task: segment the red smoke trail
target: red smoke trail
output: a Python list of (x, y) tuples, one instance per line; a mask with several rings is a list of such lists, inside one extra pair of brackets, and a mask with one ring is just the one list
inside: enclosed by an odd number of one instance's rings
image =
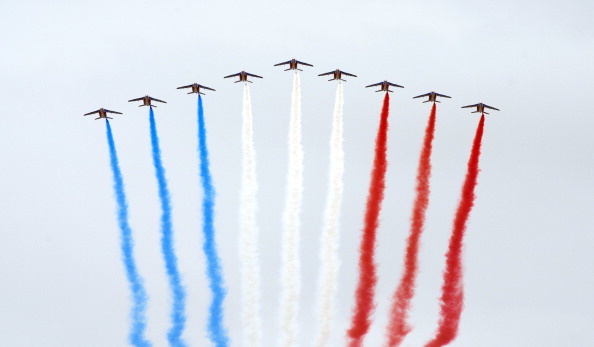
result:
[(374, 308), (374, 291), (377, 280), (376, 271), (376, 265), (374, 261), (376, 231), (378, 224), (378, 219), (384, 194), (385, 180), (385, 175), (387, 167), (387, 160), (386, 155), (389, 106), (389, 96), (387, 92), (383, 102), (380, 122), (376, 139), (375, 156), (368, 197), (365, 218), (365, 223), (360, 248), (359, 271), (359, 281), (356, 293), (356, 305), (353, 314), (350, 328), (347, 333), (350, 347), (356, 347), (361, 346), (364, 336), (369, 330), (371, 314)]
[(477, 184), (477, 178), (479, 171), (479, 160), (481, 143), (484, 125), (484, 113), (480, 120), (476, 133), (472, 149), (471, 155), (468, 162), (468, 169), (464, 183), (460, 200), (453, 225), (453, 229), (446, 258), (446, 268), (444, 273), (442, 289), (440, 318), (438, 328), (434, 338), (424, 346), (427, 347), (436, 347), (443, 346), (453, 341), (457, 335), (459, 322), (463, 306), (463, 297), (464, 299), (462, 276), (462, 246), (463, 238), (469, 215), (474, 204), (475, 195), (474, 190)]
[(394, 294), (386, 336), (387, 340), (386, 345), (391, 347), (398, 346), (406, 336), (410, 332), (411, 328), (407, 321), (411, 301), (414, 295), (415, 286), (418, 269), (418, 260), (419, 240), (424, 228), (425, 219), (425, 215), (428, 205), (430, 192), (429, 183), (431, 172), (431, 163), (430, 163), (436, 118), (436, 103), (433, 104), (427, 126), (425, 132), (424, 142), (419, 161), (417, 175), (416, 198), (411, 218), (411, 226), (406, 249), (403, 273), (398, 286)]

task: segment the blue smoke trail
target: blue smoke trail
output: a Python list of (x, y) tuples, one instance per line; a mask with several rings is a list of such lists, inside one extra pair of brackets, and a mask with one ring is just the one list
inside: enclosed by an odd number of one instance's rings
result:
[(220, 260), (217, 252), (215, 236), (214, 221), (214, 212), (215, 192), (212, 182), (209, 164), (209, 157), (206, 139), (206, 133), (203, 108), (201, 96), (198, 94), (198, 150), (200, 157), (200, 174), (204, 192), (203, 199), (203, 222), (204, 242), (203, 249), (207, 259), (207, 272), (210, 283), (210, 287), (212, 295), (208, 325), (209, 337), (214, 344), (219, 347), (228, 346), (229, 341), (225, 327), (223, 325), (223, 302), (226, 295), (221, 270)]
[(156, 176), (158, 183), (159, 196), (162, 210), (161, 223), (161, 229), (162, 233), (161, 242), (162, 251), (173, 297), (173, 304), (171, 316), (172, 325), (167, 336), (170, 345), (176, 347), (185, 347), (186, 343), (181, 338), (184, 328), (186, 319), (185, 314), (185, 292), (177, 266), (177, 259), (173, 247), (173, 232), (171, 218), (171, 210), (170, 197), (165, 176), (165, 171), (162, 164), (159, 143), (153, 110), (150, 106), (150, 130), (152, 149), (152, 153)]
[(128, 223), (128, 208), (124, 188), (123, 178), (120, 169), (114, 141), (109, 121), (106, 119), (107, 141), (109, 146), (110, 162), (113, 175), (114, 183), (113, 187), (118, 206), (118, 222), (121, 233), (121, 241), (122, 259), (124, 263), (126, 274), (132, 294), (133, 304), (131, 310), (132, 327), (129, 336), (129, 342), (133, 345), (139, 347), (149, 347), (153, 345), (143, 337), (146, 325), (145, 320), (145, 312), (147, 300), (147, 295), (143, 285), (143, 281), (137, 270), (135, 261), (133, 257), (133, 250), (134, 246), (132, 236), (132, 231)]

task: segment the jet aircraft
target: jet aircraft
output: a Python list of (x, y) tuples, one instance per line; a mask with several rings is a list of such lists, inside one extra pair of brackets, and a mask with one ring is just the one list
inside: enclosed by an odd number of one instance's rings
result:
[(155, 101), (163, 103), (167, 103), (166, 102), (146, 95), (146, 96), (134, 99), (129, 100), (128, 102), (140, 101), (144, 101), (142, 105), (139, 105), (139, 107), (146, 106), (156, 107), (156, 105), (152, 105), (151, 102), (151, 101)]
[(186, 94), (190, 94), (195, 93), (203, 95), (206, 95), (200, 91), (201, 88), (213, 91), (215, 91), (216, 90), (211, 88), (195, 83), (193, 83), (193, 84), (185, 86), (178, 87), (177, 89), (180, 89), (191, 88), (191, 91)]
[(378, 92), (384, 91), (389, 92), (393, 92), (393, 91), (389, 89), (391, 85), (392, 86), (401, 88), (405, 88), (404, 87), (387, 81), (384, 81), (382, 82), (366, 86), (366, 88), (378, 86), (382, 89), (375, 91)]
[(299, 61), (295, 59), (291, 59), (291, 60), (284, 62), (276, 64), (273, 66), (289, 65), (289, 68), (284, 70), (284, 71), (295, 70), (304, 71), (298, 68), (298, 64), (313, 67), (313, 65), (303, 62)]
[(356, 75), (345, 72), (338, 69), (334, 70), (336, 71), (333, 71), (317, 75), (320, 76), (333, 75), (333, 78), (327, 81), (338, 80), (345, 81), (346, 83), (346, 80), (342, 79), (342, 75), (344, 74), (344, 75), (353, 77), (357, 77)]
[(452, 98), (449, 96), (437, 93), (432, 91), (432, 92), (424, 94), (414, 97), (412, 98), (418, 98), (427, 96), (429, 100), (423, 101), (423, 103), (430, 102), (435, 102), (439, 103), (440, 101), (437, 100), (437, 96), (438, 97)]
[(118, 114), (122, 114), (121, 112), (113, 111), (102, 108), (99, 108), (101, 109), (95, 111), (84, 114), (84, 116), (85, 116), (98, 113), (98, 117), (94, 119), (97, 120), (101, 118), (109, 119), (113, 119), (112, 117), (108, 117), (107, 114), (108, 113)]
[(488, 114), (488, 112), (485, 112), (485, 109), (490, 109), (498, 111), (500, 111), (499, 109), (492, 107), (482, 103), (478, 103), (478, 104), (464, 106), (461, 108), (469, 108), (476, 107), (476, 111), (471, 112), (474, 113), (481, 113)]
[(248, 80), (248, 77), (264, 78), (263, 77), (245, 72), (246, 71), (242, 71), (238, 73), (232, 75), (226, 76), (223, 78), (239, 77), (239, 80), (234, 82), (234, 83), (243, 82), (248, 82), (253, 83), (253, 82)]

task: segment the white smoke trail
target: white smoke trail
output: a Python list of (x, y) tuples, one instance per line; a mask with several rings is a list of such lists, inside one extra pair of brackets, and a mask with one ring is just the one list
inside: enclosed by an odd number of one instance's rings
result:
[(256, 223), (256, 216), (257, 202), (256, 198), (257, 186), (255, 167), (255, 153), (253, 137), (253, 119), (250, 93), (248, 84), (246, 83), (244, 89), (242, 117), (243, 118), (242, 139), (243, 160), (242, 171), (242, 181), (240, 207), (240, 226), (239, 249), (241, 258), (242, 290), (242, 316), (244, 333), (243, 346), (259, 347), (261, 343), (260, 295), (260, 271), (258, 259), (259, 254), (258, 247), (258, 229)]
[(287, 181), (286, 202), (284, 214), (284, 229), (282, 255), (282, 270), (281, 333), (280, 345), (284, 347), (292, 347), (297, 345), (297, 321), (300, 286), (299, 233), (303, 186), (303, 151), (301, 141), (301, 111), (300, 80), (299, 75), (296, 71), (294, 76), (289, 138), (289, 163)]
[(335, 306), (335, 299), (339, 261), (337, 253), (339, 241), (339, 220), (343, 194), (344, 153), (343, 148), (343, 85), (339, 82), (336, 93), (330, 148), (329, 186), (324, 219), (324, 227), (322, 235), (321, 256), (322, 261), (319, 288), (320, 297), (318, 310), (319, 330), (316, 340), (316, 347), (327, 347), (332, 329)]

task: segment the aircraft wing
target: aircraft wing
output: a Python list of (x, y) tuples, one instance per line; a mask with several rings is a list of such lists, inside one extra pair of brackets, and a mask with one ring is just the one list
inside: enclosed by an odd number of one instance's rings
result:
[(382, 85), (383, 82), (379, 82), (381, 83), (378, 83), (366, 86), (366, 88), (371, 87), (379, 86)]
[(403, 86), (399, 85), (389, 82), (387, 83), (391, 86), (397, 87), (404, 88)]
[(144, 99), (144, 97), (142, 97), (138, 98), (129, 100), (129, 102), (138, 101), (140, 101)]
[(84, 114), (84, 116), (90, 115), (93, 114), (101, 112), (99, 111), (101, 110), (98, 110)]
[(246, 75), (248, 76), (260, 78), (264, 78), (263, 77), (253, 74), (247, 73), (246, 71)]
[(462, 108), (471, 108), (479, 106), (481, 104), (475, 104), (473, 105), (469, 105), (461, 107)]
[(274, 65), (274, 66), (278, 66), (287, 64), (291, 63), (291, 61), (288, 61), (280, 63)]
[(199, 85), (201, 88), (213, 91), (217, 91), (215, 89), (208, 87), (200, 85)]
[(500, 111), (499, 109), (493, 107), (483, 104), (485, 108), (487, 108), (495, 110)]
[(193, 84), (191, 85), (183, 86), (176, 88), (179, 89), (189, 88), (193, 86)]
[(311, 65), (311, 64), (299, 61), (296, 61), (297, 63), (308, 66), (313, 67), (313, 65)]
[(118, 114), (123, 114), (123, 113), (115, 111), (110, 111), (112, 110), (103, 109), (106, 111), (104, 112)]
[(425, 94), (419, 95), (412, 98), (417, 98), (429, 96), (431, 95), (431, 93), (427, 93)]
[(233, 77), (240, 76), (241, 73), (235, 73), (237, 74), (228, 75), (230, 76), (226, 76), (223, 78), (229, 78)]
[(317, 75), (320, 76), (333, 75), (335, 71), (331, 71), (331, 72), (324, 73)]
[(341, 70), (342, 74), (353, 77), (357, 77), (356, 75), (352, 74), (342, 71)]
[(148, 97), (152, 100), (157, 101), (162, 103), (166, 103), (166, 102), (152, 97)]
[(445, 95), (437, 93), (434, 94), (441, 97), (450, 98), (452, 97)]

